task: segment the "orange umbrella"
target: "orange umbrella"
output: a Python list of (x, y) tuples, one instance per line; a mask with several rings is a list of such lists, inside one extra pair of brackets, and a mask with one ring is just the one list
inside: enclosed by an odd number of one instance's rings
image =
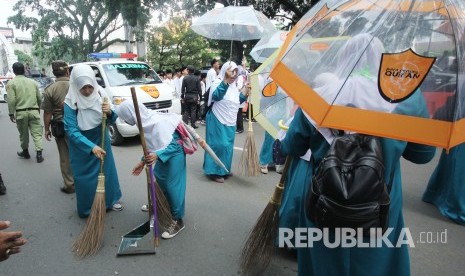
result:
[[(322, 0), (304, 16), (289, 34), (271, 71), (271, 76), (302, 108), (311, 118), (317, 126), (349, 130), (367, 134), (437, 146), (448, 149), (465, 141), (465, 90), (462, 86), (465, 82), (465, 63), (463, 35), (465, 28), (465, 2), (458, 0), (435, 1), (431, 0), (360, 0), (340, 1), (333, 5), (328, 5), (331, 1)], [(342, 45), (333, 42), (321, 45), (324, 49), (319, 56), (315, 57), (315, 49), (310, 49), (306, 41), (326, 37), (351, 36), (359, 38), (363, 34), (369, 34), (370, 39), (365, 39), (363, 44)], [(331, 72), (341, 81), (334, 84), (332, 88), (320, 88), (312, 87), (312, 81), (321, 74)], [(427, 107), (428, 113), (404, 115), (403, 109), (414, 102)], [(454, 34), (442, 34), (435, 31), (443, 24), (449, 24)], [(353, 89), (362, 89), (369, 81), (372, 88), (370, 93), (356, 93)], [(380, 53), (369, 52), (376, 48)], [(353, 88), (354, 81), (361, 80)]]

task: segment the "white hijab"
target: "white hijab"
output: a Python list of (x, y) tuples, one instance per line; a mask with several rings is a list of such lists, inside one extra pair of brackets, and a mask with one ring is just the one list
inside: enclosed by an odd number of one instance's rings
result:
[[(70, 108), (74, 110), (78, 109), (77, 118), (78, 126), (80, 130), (87, 130), (92, 129), (98, 126), (102, 123), (102, 105), (104, 97), (108, 97), (103, 88), (99, 86), (95, 78), (95, 74), (90, 66), (83, 64), (79, 64), (74, 67), (70, 76), (70, 84), (68, 92), (65, 98), (65, 102)], [(87, 97), (86, 97), (80, 93), (80, 89), (87, 85), (94, 87), (94, 91)]]
[[(390, 103), (381, 96), (378, 90), (378, 72), (384, 47), (379, 39), (369, 34), (359, 34), (350, 39), (341, 49), (338, 54), (338, 69), (336, 74), (340, 80), (315, 88), (315, 90), (330, 104), (342, 106), (351, 106), (355, 108), (384, 112), (389, 113), (393, 111), (397, 104)], [(326, 139), (330, 144), (334, 137), (329, 129), (325, 128), (319, 128), (316, 123), (305, 113), (306, 116), (310, 121)]]
[[(144, 133), (148, 148), (151, 153), (165, 148), (169, 145), (173, 138), (173, 134), (177, 127), (181, 122), (181, 115), (170, 113), (162, 113), (146, 108), (143, 104), (139, 104), (139, 109)], [(121, 104), (117, 106), (116, 112), (120, 119), (131, 125), (135, 125), (137, 120), (133, 102), (128, 99)]]
[[(240, 91), (237, 89), (236, 81), (229, 85), (228, 89), (223, 99), (215, 103), (212, 107), (212, 111), (217, 119), (223, 124), (229, 126), (235, 126), (237, 119), (237, 113), (240, 106)], [(213, 102), (212, 97), (213, 93), (223, 80), (225, 76), (227, 70), (230, 66), (232, 71), (239, 67), (237, 67), (236, 63), (229, 61), (224, 64), (221, 68), (220, 74), (216, 80), (211, 85), (209, 97), (208, 102), (208, 106)]]

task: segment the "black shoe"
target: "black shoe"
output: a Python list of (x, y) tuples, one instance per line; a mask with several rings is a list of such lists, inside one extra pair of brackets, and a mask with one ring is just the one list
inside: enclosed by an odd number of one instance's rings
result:
[(5, 195), (6, 193), (6, 188), (3, 181), (1, 177), (1, 174), (0, 176), (0, 195)]
[(197, 125), (192, 125), (192, 128), (196, 129), (199, 128)]
[(74, 187), (68, 188), (66, 187), (62, 187), (60, 188), (61, 192), (62, 192), (66, 194), (71, 194), (75, 193), (75, 189)]
[(236, 130), (236, 132), (234, 133), (239, 134), (244, 132), (244, 130), (243, 130)]
[(42, 151), (37, 151), (36, 160), (37, 158), (37, 163), (40, 163), (44, 161), (44, 159), (42, 155)]
[(30, 159), (31, 157), (27, 149), (26, 149), (21, 152), (17, 152), (17, 155), (22, 158), (26, 159)]

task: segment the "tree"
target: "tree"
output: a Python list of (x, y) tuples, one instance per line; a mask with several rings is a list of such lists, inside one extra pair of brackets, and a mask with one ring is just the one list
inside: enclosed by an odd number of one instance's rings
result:
[[(116, 42), (122, 42), (121, 39), (108, 40), (108, 36), (123, 25), (118, 18), (120, 10), (107, 10), (105, 2), (97, 0), (19, 0), (12, 9), (18, 13), (8, 18), (8, 22), (14, 24), (16, 28), (24, 30), (32, 30), (32, 35), (35, 55), (46, 60), (51, 60), (65, 56), (70, 56), (72, 61), (80, 61), (86, 58), (88, 53), (101, 51)], [(39, 18), (25, 16), (26, 9), (30, 9), (39, 15)], [(54, 34), (50, 51), (43, 45), (50, 40), (50, 34)]]
[(192, 65), (199, 68), (209, 63), (211, 59), (219, 55), (218, 51), (211, 50), (210, 44), (208, 40), (192, 31), (190, 27), (190, 20), (182, 17), (174, 17), (161, 27), (154, 28), (149, 34), (148, 45), (149, 51), (148, 58), (153, 67), (159, 69), (176, 68), (182, 65)]
[(18, 57), (18, 62), (25, 64), (28, 62), (30, 64), (32, 64), (33, 60), (32, 57), (25, 53), (19, 50), (14, 50), (14, 54)]

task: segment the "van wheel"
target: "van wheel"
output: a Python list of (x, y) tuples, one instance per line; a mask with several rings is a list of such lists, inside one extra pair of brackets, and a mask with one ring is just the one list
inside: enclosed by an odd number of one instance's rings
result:
[(119, 132), (116, 126), (116, 124), (109, 124), (108, 127), (111, 143), (112, 145), (117, 146), (121, 145), (123, 143), (124, 139), (124, 138)]
[(8, 101), (8, 99), (6, 98), (8, 98), (6, 93), (4, 96), (4, 102), (7, 103)]

